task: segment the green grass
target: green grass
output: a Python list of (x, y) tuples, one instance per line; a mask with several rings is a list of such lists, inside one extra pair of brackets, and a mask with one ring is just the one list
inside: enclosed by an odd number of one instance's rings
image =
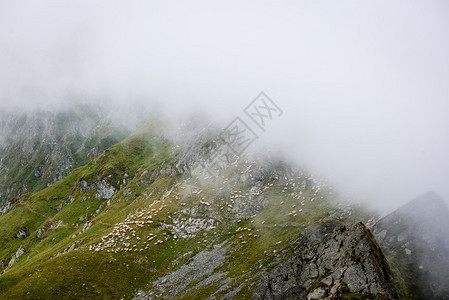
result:
[[(33, 272), (17, 272), (14, 274), (7, 274), (5, 279), (1, 279), (0, 284), (13, 275), (21, 280), (17, 281), (13, 288), (0, 285), (0, 289), (8, 291), (3, 296), (7, 298), (24, 299), (36, 299), (53, 298), (64, 299), (100, 297), (120, 298), (125, 297), (133, 291), (134, 284), (138, 283), (148, 267), (146, 263), (136, 263), (136, 257), (133, 255), (123, 255), (117, 260), (113, 255), (104, 253), (93, 253), (83, 250), (79, 250), (55, 258), (42, 263), (38, 267), (31, 270)], [(10, 280), (9, 284), (16, 282)]]

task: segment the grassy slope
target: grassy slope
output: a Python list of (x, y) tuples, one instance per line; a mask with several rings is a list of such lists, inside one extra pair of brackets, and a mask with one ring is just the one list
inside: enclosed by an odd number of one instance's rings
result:
[[(60, 167), (60, 163), (70, 157), (71, 165), (62, 173), (67, 174), (72, 170), (84, 165), (92, 159), (95, 152), (101, 152), (122, 140), (129, 134), (126, 130), (111, 127), (107, 123), (90, 130), (92, 134), (87, 137), (76, 131), (88, 123), (100, 123), (100, 117), (88, 107), (80, 107), (72, 111), (59, 113), (54, 116), (47, 113), (35, 113), (36, 124), (33, 123), (33, 118), (24, 114), (16, 116), (11, 126), (6, 149), (0, 149), (0, 154), (4, 168), (0, 170), (0, 189), (5, 191), (9, 188), (13, 191), (12, 196), (26, 191), (33, 192), (41, 190), (54, 181)], [(24, 149), (24, 143), (32, 144), (32, 151), (28, 153)], [(53, 128), (47, 128), (45, 133), (45, 121), (53, 124)], [(30, 133), (28, 126), (35, 126), (34, 135)], [(52, 155), (59, 158), (55, 161), (48, 157)], [(50, 135), (55, 141), (48, 141)], [(36, 174), (36, 170), (40, 170), (40, 174)], [(27, 123), (28, 118), (32, 119)]]
[[(268, 270), (291, 254), (294, 246), (291, 241), (297, 240), (303, 227), (314, 223), (325, 221), (333, 206), (329, 189), (317, 190), (312, 181), (303, 175), (292, 178), (264, 178), (263, 182), (247, 176), (236, 178), (237, 170), (229, 170), (227, 179), (236, 181), (226, 185), (204, 176), (188, 179), (175, 174), (159, 172), (175, 163), (177, 157), (171, 150), (171, 145), (162, 139), (156, 138), (153, 130), (147, 128), (134, 134), (124, 141), (112, 147), (87, 165), (74, 171), (64, 179), (37, 193), (25, 195), (17, 207), (0, 218), (0, 257), (7, 263), (20, 244), (27, 250), (15, 265), (0, 276), (0, 290), (3, 297), (20, 299), (57, 298), (129, 298), (139, 290), (155, 290), (154, 280), (177, 269), (198, 253), (224, 241), (230, 246), (224, 262), (214, 272), (226, 273), (225, 277), (232, 279), (228, 287), (215, 295), (221, 296), (235, 289), (239, 299), (249, 298), (262, 270)], [(143, 251), (106, 252), (121, 246), (94, 251), (89, 251), (89, 245), (101, 249), (102, 238), (110, 233), (116, 224), (125, 220), (147, 220), (151, 217), (152, 222), (141, 227), (133, 225), (135, 236), (128, 233), (129, 241)], [(211, 216), (216, 220), (216, 229), (202, 230), (195, 236), (188, 238), (175, 238), (173, 233), (162, 225), (191, 216), (207, 218)], [(252, 201), (262, 198), (268, 202), (265, 208), (256, 214), (242, 213), (238, 208), (247, 198), (246, 194), (256, 183), (268, 188), (258, 195), (254, 195)], [(82, 189), (82, 179), (91, 184), (105, 179), (119, 191), (110, 201), (95, 198), (96, 189)], [(203, 298), (217, 291), (220, 285), (218, 281), (188, 290), (205, 278), (199, 278), (188, 286), (182, 295), (184, 299)], [(152, 242), (146, 249), (142, 241), (152, 233), (164, 242), (156, 245)], [(365, 215), (354, 214), (345, 216), (341, 221), (354, 221), (365, 220)], [(87, 218), (92, 224), (90, 228), (83, 232), (80, 217)], [(19, 229), (27, 231), (27, 239), (21, 240), (15, 237)], [(77, 250), (55, 256), (74, 244)], [(296, 198), (299, 185), (303, 186), (301, 201)], [(39, 228), (47, 229), (38, 239), (36, 235)], [(201, 195), (193, 193), (189, 189), (202, 189)], [(50, 227), (59, 221), (63, 222), (59, 227)], [(291, 211), (303, 209), (294, 216)], [(200, 202), (207, 200), (211, 205), (205, 205)], [(54, 208), (63, 204), (60, 212)], [(244, 216), (236, 219), (236, 213)]]

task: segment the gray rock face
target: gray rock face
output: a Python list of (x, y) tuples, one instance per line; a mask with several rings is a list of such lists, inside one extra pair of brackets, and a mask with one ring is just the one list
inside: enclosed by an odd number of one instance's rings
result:
[(45, 228), (39, 228), (37, 233), (35, 237), (37, 238), (35, 239), (39, 239), (45, 231)]
[(222, 244), (216, 245), (210, 251), (204, 250), (200, 252), (193, 257), (191, 262), (185, 265), (181, 266), (178, 270), (174, 271), (163, 277), (159, 278), (153, 283), (154, 289), (146, 292), (141, 290), (137, 292), (137, 293), (133, 299), (136, 300), (163, 298), (170, 299), (179, 298), (182, 290), (183, 290), (196, 280), (201, 278), (205, 278), (204, 280), (198, 283), (198, 286), (209, 284), (220, 279), (223, 274), (220, 273), (210, 276), (216, 268), (220, 266), (224, 262), (226, 253), (230, 246), (223, 243)]
[(108, 199), (112, 197), (115, 193), (116, 191), (114, 187), (108, 184), (106, 180), (104, 178), (102, 181), (98, 183), (98, 188), (96, 196), (99, 199)]
[(8, 265), (8, 267), (12, 267), (25, 252), (25, 249), (20, 245), (16, 252), (12, 257)]
[(373, 228), (374, 234), (389, 260), (397, 266), (397, 270), (404, 282), (400, 291), (401, 298), (412, 299), (449, 299), (449, 235), (447, 231), (449, 227), (449, 211), (448, 206), (441, 197), (432, 192), (428, 192), (416, 198), (392, 213), (378, 221)]
[(16, 234), (17, 238), (23, 239), (26, 238), (26, 233), (25, 231), (21, 229), (21, 231), (20, 229), (17, 235)]
[(398, 299), (397, 293), (393, 285), (391, 272), (389, 266), (378, 245), (370, 232), (362, 223), (354, 225), (339, 226), (329, 235), (325, 236), (320, 242), (314, 244), (307, 249), (298, 253), (283, 263), (274, 268), (260, 283), (253, 293), (253, 299), (340, 299), (341, 296), (349, 293), (363, 295), (372, 299)]
[[(8, 201), (9, 202), (7, 202), (1, 207), (0, 208), (0, 216), (1, 216), (7, 212), (11, 209), (13, 208), (13, 204), (12, 203)], [(0, 194), (0, 199), (3, 197)], [(0, 193), (1, 194), (3, 193)]]
[(214, 225), (215, 219), (208, 219), (194, 218), (190, 217), (186, 220), (178, 219), (173, 219), (173, 224), (164, 224), (163, 226), (169, 229), (175, 233), (179, 237), (184, 238), (193, 237), (197, 235), (200, 231), (204, 230), (208, 231), (216, 228)]

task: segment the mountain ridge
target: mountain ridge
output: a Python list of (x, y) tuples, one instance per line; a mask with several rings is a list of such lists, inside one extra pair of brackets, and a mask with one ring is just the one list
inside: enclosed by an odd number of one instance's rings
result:
[[(396, 258), (382, 253), (389, 246), (379, 242), (380, 248), (368, 228), (360, 224), (373, 218), (373, 213), (341, 198), (333, 187), (307, 172), (275, 157), (250, 156), (232, 157), (211, 171), (214, 157), (222, 154), (226, 145), (216, 140), (214, 133), (191, 134), (185, 143), (174, 142), (165, 134), (163, 121), (153, 120), (58, 181), (41, 190), (14, 197), (8, 202), (13, 204), (0, 218), (0, 258), (3, 268), (0, 283), (1, 297), (26, 299), (105, 297), (135, 299), (176, 298), (186, 299), (229, 298), (241, 299), (260, 298), (268, 277), (284, 276), (282, 266), (295, 261), (304, 266), (311, 262), (318, 267), (311, 280), (295, 282), (305, 298), (352, 299), (366, 299), (380, 297), (396, 298), (396, 288), (401, 296), (410, 287), (401, 285), (401, 280), (408, 278), (398, 271)], [(361, 288), (365, 282), (382, 282), (379, 288)], [(356, 270), (369, 265), (374, 272), (363, 274)], [(378, 234), (378, 226), (372, 230), (379, 241), (385, 241)]]

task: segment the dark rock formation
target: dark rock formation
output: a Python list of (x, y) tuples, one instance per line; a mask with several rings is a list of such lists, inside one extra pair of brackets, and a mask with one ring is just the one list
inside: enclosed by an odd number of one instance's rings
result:
[(333, 232), (303, 251), (298, 253), (283, 263), (273, 269), (254, 291), (253, 299), (344, 299), (349, 296), (356, 297), (356, 296), (374, 299), (397, 299), (398, 297), (393, 283), (389, 265), (370, 231), (361, 223), (354, 225), (338, 226)]

